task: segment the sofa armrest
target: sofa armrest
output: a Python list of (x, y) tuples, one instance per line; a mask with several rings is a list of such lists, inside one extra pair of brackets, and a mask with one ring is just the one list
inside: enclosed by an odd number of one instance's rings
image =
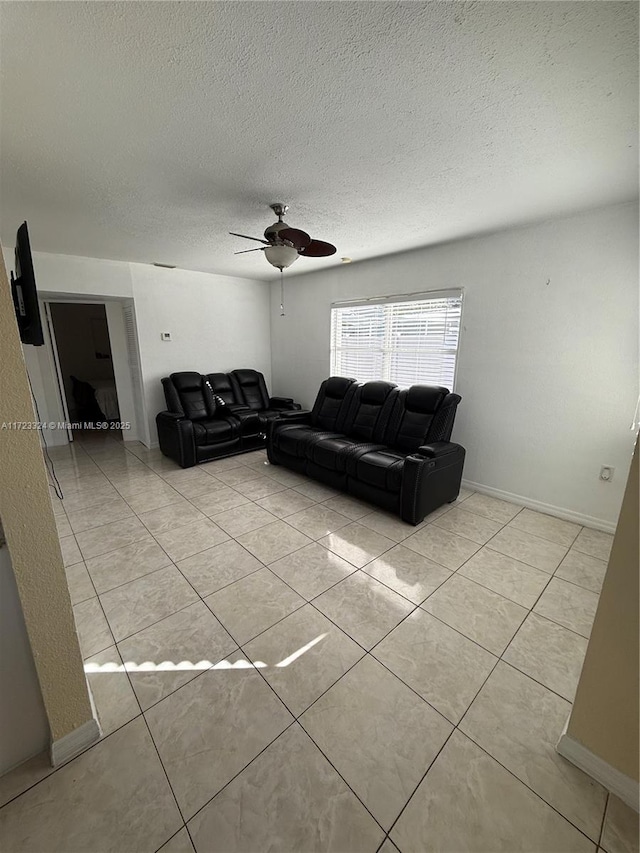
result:
[(400, 498), (402, 520), (414, 525), (423, 521), (425, 517), (444, 504), (453, 502), (459, 494), (465, 456), (465, 451), (462, 446), (449, 442), (435, 442), (422, 446), (414, 453), (405, 458)]
[(182, 414), (166, 411), (161, 411), (156, 417), (156, 423), (171, 424), (175, 424), (183, 420), (187, 420), (184, 414)]
[(269, 400), (269, 408), (276, 409), (282, 409), (286, 411), (297, 411), (301, 410), (301, 405), (294, 402), (293, 398), (275, 397), (271, 397)]
[(269, 461), (273, 464), (278, 464), (273, 453), (273, 447), (274, 435), (277, 430), (284, 425), (306, 424), (310, 423), (311, 412), (307, 410), (298, 410), (294, 411), (288, 410), (284, 410), (279, 413), (277, 417), (269, 421), (267, 427), (267, 454)]
[(461, 446), (451, 442), (443, 441), (436, 441), (418, 448), (416, 455), (430, 459), (438, 458), (450, 453), (457, 452)]
[(160, 447), (162, 453), (175, 461), (183, 468), (191, 467), (196, 464), (195, 440), (192, 421), (181, 414), (164, 411), (159, 413), (156, 417), (156, 422)]
[(311, 412), (308, 410), (283, 410), (275, 421), (283, 421), (287, 423), (309, 423)]

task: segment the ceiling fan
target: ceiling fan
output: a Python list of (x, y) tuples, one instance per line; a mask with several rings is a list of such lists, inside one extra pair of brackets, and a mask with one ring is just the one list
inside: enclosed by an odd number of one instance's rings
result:
[(288, 205), (281, 203), (274, 203), (269, 206), (278, 217), (278, 221), (267, 227), (264, 233), (264, 239), (229, 231), (230, 234), (259, 242), (265, 245), (257, 248), (234, 253), (239, 254), (254, 251), (263, 251), (268, 262), (281, 271), (293, 264), (299, 256), (308, 257), (323, 257), (335, 254), (337, 250), (335, 246), (327, 242), (314, 239), (303, 230), (291, 228), (283, 221), (283, 217), (288, 211)]

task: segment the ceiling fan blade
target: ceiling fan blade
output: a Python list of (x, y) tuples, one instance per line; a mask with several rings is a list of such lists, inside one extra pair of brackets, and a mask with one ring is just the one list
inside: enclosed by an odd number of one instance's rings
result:
[(228, 233), (234, 236), (237, 236), (263, 243), (263, 244), (267, 245), (271, 245), (268, 242), (260, 238), (257, 238), (250, 236), (234, 232), (230, 232)]
[(305, 247), (299, 250), (299, 254), (309, 257), (323, 257), (335, 254), (337, 251), (336, 247), (329, 243), (323, 241), (312, 239), (310, 243)]
[(293, 247), (299, 250), (307, 246), (312, 242), (312, 238), (305, 232), (299, 229), (289, 228), (278, 230), (277, 235), (278, 239), (286, 241), (292, 244)]
[(243, 250), (238, 252), (234, 252), (234, 255), (258, 251), (264, 251), (264, 247), (259, 247), (249, 250)]

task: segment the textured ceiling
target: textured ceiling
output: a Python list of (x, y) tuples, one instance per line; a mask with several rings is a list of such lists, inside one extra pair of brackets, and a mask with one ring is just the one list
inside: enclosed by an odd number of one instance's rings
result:
[(11, 246), (18, 222), (28, 218), (34, 250), (144, 262), (267, 279), (275, 273), (259, 252), (234, 257), (232, 253), (252, 245), (226, 233), (231, 229), (258, 236), (274, 218), (267, 204), (283, 200), (292, 206), (286, 221), (338, 246), (338, 257), (297, 260), (291, 275), (335, 263), (344, 255), (360, 259), (634, 198), (637, 194), (638, 8), (636, 2), (300, 2), (1, 2), (2, 135), (1, 140), (2, 242)]

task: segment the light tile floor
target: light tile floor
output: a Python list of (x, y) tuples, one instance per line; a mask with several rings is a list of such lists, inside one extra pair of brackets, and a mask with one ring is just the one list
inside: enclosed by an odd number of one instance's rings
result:
[(387, 513), (268, 463), (262, 451), (182, 470), (156, 451), (100, 435), (51, 452), (66, 498), (53, 504), (85, 666), (104, 736), (98, 743), (54, 773), (41, 755), (0, 779), (0, 846), (11, 853), (192, 852), (332, 851), (336, 853), (497, 851), (638, 853), (637, 815), (553, 751), (569, 712), (591, 628), (612, 536), (465, 490), (454, 505), (441, 508), (416, 529)]

